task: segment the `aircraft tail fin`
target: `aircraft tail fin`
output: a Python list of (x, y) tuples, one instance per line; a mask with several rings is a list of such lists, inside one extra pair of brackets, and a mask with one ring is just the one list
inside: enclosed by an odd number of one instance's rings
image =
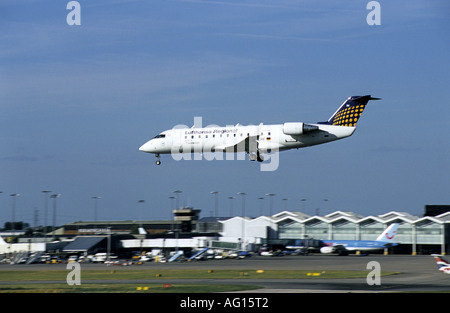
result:
[(348, 98), (330, 118), (325, 122), (319, 122), (319, 124), (326, 124), (330, 125), (343, 126), (354, 127), (359, 119), (369, 100), (380, 100), (380, 98), (375, 98), (370, 95), (366, 95), (364, 96), (353, 96)]
[(2, 237), (1, 235), (0, 238), (0, 245), (6, 245), (7, 243), (5, 241)]
[(439, 268), (444, 267), (450, 266), (449, 262), (447, 260), (442, 257), (442, 255), (436, 254), (432, 254), (433, 258), (434, 257)]
[(390, 225), (380, 234), (376, 240), (376, 241), (389, 242), (389, 243), (393, 242), (396, 234), (397, 234), (397, 230), (399, 225), (398, 223), (394, 223)]

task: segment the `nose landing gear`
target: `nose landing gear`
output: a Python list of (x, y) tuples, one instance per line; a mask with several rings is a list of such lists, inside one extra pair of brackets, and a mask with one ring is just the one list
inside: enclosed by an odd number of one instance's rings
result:
[(160, 159), (160, 155), (159, 154), (155, 154), (156, 159), (157, 157), (156, 164), (156, 165), (160, 165), (161, 163)]

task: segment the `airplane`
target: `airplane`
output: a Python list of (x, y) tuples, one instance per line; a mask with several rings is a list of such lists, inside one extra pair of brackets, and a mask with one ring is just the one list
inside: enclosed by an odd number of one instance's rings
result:
[(442, 257), (442, 255), (436, 254), (432, 254), (431, 257), (432, 255), (435, 259), (438, 266), (438, 270), (444, 273), (449, 274), (450, 274), (450, 264), (447, 260)]
[(324, 245), (320, 250), (320, 252), (326, 254), (333, 253), (337, 253), (340, 255), (346, 255), (350, 252), (362, 251), (363, 252), (370, 251), (379, 250), (391, 247), (398, 245), (397, 243), (393, 243), (399, 224), (397, 223), (393, 223), (386, 228), (377, 238), (376, 240), (321, 240)]
[(221, 152), (231, 153), (244, 152), (248, 154), (251, 161), (263, 162), (265, 158), (262, 154), (293, 149), (297, 149), (330, 142), (351, 136), (356, 128), (356, 124), (367, 104), (371, 100), (381, 100), (367, 95), (363, 96), (350, 96), (327, 121), (318, 123), (288, 122), (282, 124), (266, 125), (262, 124), (245, 126), (239, 125), (222, 127), (214, 126), (197, 128), (177, 127), (162, 132), (142, 145), (138, 150), (155, 154), (157, 166), (161, 164), (160, 155), (165, 154)]

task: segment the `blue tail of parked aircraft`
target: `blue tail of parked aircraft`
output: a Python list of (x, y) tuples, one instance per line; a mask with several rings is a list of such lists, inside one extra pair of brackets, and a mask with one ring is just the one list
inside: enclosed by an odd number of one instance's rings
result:
[(352, 251), (358, 251), (362, 252), (371, 251), (389, 248), (397, 245), (398, 244), (393, 242), (398, 229), (399, 225), (398, 223), (393, 223), (388, 227), (378, 236), (376, 240), (322, 240), (323, 247), (320, 249), (321, 253), (337, 253), (341, 255), (345, 255)]
[(197, 257), (201, 256), (203, 254), (210, 249), (208, 248), (203, 248), (203, 249), (199, 251), (193, 255), (187, 260), (190, 261), (196, 258)]
[(380, 100), (380, 98), (375, 98), (368, 95), (363, 96), (353, 96), (348, 98), (330, 118), (325, 122), (319, 122), (319, 124), (326, 124), (331, 125), (342, 126), (355, 127), (355, 126), (367, 104), (369, 100)]
[(378, 241), (388, 243), (392, 243), (394, 240), (396, 233), (397, 235), (397, 231), (399, 224), (397, 223), (393, 223), (381, 234), (377, 237), (376, 241)]

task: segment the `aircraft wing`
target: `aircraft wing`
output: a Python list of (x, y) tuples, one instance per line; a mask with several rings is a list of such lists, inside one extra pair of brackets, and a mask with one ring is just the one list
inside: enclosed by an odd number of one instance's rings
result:
[(382, 246), (385, 248), (388, 248), (393, 247), (398, 245), (398, 243), (386, 243)]

